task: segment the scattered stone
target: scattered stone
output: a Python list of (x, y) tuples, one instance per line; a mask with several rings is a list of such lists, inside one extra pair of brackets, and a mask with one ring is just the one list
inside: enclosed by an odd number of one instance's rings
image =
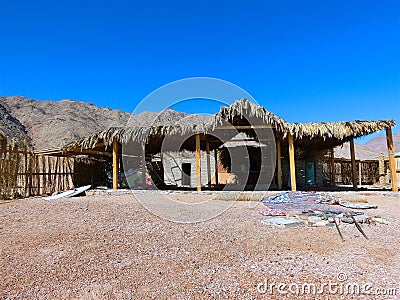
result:
[(271, 218), (269, 219), (265, 219), (261, 220), (261, 222), (262, 224), (271, 225), (284, 228), (293, 227), (298, 226), (303, 224), (303, 222), (297, 219), (283, 218)]
[(313, 216), (309, 216), (308, 218), (308, 222), (310, 223), (314, 223), (318, 222), (322, 220), (321, 217)]
[(341, 221), (341, 222), (345, 223), (352, 224), (354, 223), (353, 219), (349, 217), (344, 217), (340, 219)]
[(379, 217), (375, 217), (371, 218), (371, 221), (381, 224), (385, 224), (386, 225), (390, 224), (390, 222), (383, 218)]
[(356, 215), (355, 217), (354, 215), (354, 220), (355, 218), (356, 222), (360, 223), (369, 224), (369, 220), (367, 216), (363, 215)]

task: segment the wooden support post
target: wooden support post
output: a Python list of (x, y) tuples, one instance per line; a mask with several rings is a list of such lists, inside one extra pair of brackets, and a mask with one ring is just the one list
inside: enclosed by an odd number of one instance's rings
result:
[(381, 185), (385, 185), (386, 181), (385, 180), (385, 164), (384, 155), (381, 153), (379, 157), (379, 184)]
[(295, 163), (295, 153), (294, 148), (293, 135), (289, 134), (288, 136), (289, 150), (290, 171), (291, 186), (291, 190), (294, 191), (296, 191), (297, 187), (296, 186), (296, 182)]
[[(28, 195), (28, 162), (28, 154), (26, 151), (24, 154), (24, 197), (27, 197)], [(10, 169), (9, 173), (11, 173), (11, 166), (10, 164)], [(11, 147), (10, 145), (10, 149), (11, 151)]]
[(331, 186), (335, 186), (336, 184), (336, 182), (335, 177), (336, 179), (335, 173), (335, 169), (334, 152), (334, 148), (331, 148), (330, 152), (331, 166)]
[(218, 154), (217, 149), (214, 149), (214, 153), (215, 165), (215, 184), (217, 188), (219, 186), (219, 182), (218, 165)]
[(52, 193), (51, 188), (51, 173), (52, 171), (51, 166), (52, 160), (51, 162), (51, 157), (49, 156), (47, 156), (47, 178), (46, 193), (50, 193), (50, 194)]
[(113, 156), (112, 154), (113, 160), (113, 165), (112, 163), (113, 171), (113, 190), (117, 190), (118, 188), (119, 167), (118, 164), (118, 152), (119, 150), (118, 143), (117, 139), (114, 139), (113, 142)]
[(359, 184), (361, 187), (362, 183), (362, 163), (363, 162), (359, 161), (358, 168), (358, 174)]
[(352, 176), (352, 180), (353, 186), (356, 190), (357, 188), (357, 171), (355, 158), (355, 154), (354, 139), (351, 139), (350, 142), (351, 162)]
[(146, 187), (146, 155), (145, 151), (146, 147), (145, 143), (143, 142), (141, 146), (141, 161), (142, 175), (142, 179), (143, 187)]
[(35, 184), (37, 184), (36, 191), (36, 195), (40, 195), (40, 174), (39, 176), (40, 170), (39, 159), (39, 155), (34, 155), (35, 159), (35, 172), (37, 173), (36, 178), (37, 183)]
[(282, 188), (282, 171), (281, 154), (281, 140), (279, 137), (276, 142), (276, 146), (277, 164), (277, 181), (278, 189), (281, 190)]
[(210, 152), (209, 143), (210, 142), (206, 141), (206, 152), (207, 168), (207, 179), (208, 187), (211, 188), (211, 173), (210, 156)]
[(197, 186), (197, 191), (201, 191), (201, 161), (200, 142), (200, 134), (196, 134), (196, 168)]
[(391, 180), (392, 187), (392, 191), (394, 192), (398, 192), (398, 187), (397, 176), (395, 159), (394, 155), (395, 151), (393, 141), (393, 139), (391, 127), (387, 127), (386, 130), (386, 136), (388, 152), (389, 164)]

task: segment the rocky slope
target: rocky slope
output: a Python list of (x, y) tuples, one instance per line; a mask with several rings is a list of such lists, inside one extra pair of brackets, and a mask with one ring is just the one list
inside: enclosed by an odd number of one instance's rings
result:
[(101, 108), (89, 103), (69, 100), (55, 101), (37, 101), (23, 97), (17, 97), (0, 97), (0, 105), (3, 105), (15, 119), (20, 121), (26, 128), (27, 132), (32, 139), (33, 146), (37, 149), (47, 149), (61, 146), (76, 139), (84, 137), (113, 126), (121, 126), (125, 125), (132, 114), (118, 110), (114, 110), (107, 108)]
[(4, 138), (9, 141), (16, 140), (21, 140), (25, 141), (30, 142), (30, 138), (24, 125), (17, 119), (10, 114), (6, 107), (0, 104), (0, 135)]
[[(364, 148), (377, 152), (379, 152), (387, 154), (387, 146), (386, 137), (387, 136), (383, 135), (374, 138), (370, 140), (365, 144), (363, 146)], [(396, 152), (400, 152), (400, 133), (396, 133), (394, 134), (393, 135), (393, 141), (395, 149)]]

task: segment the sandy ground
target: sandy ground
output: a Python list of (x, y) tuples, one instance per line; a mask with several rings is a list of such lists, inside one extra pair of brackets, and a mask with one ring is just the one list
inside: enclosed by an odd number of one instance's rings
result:
[[(345, 241), (341, 241), (334, 227), (317, 227), (279, 228), (261, 224), (263, 218), (258, 211), (265, 206), (251, 202), (231, 202), (226, 211), (226, 201), (213, 201), (212, 209), (225, 210), (210, 220), (184, 224), (175, 223), (156, 216), (147, 210), (131, 195), (105, 195), (80, 197), (46, 202), (40, 199), (26, 199), (0, 204), (0, 298), (21, 298), (146, 299), (202, 299), (206, 298), (275, 299), (400, 299), (400, 211), (399, 207), (400, 197), (388, 196), (368, 196), (368, 202), (380, 205), (377, 209), (368, 211), (367, 215), (380, 215), (390, 221), (389, 225), (361, 225), (370, 239), (365, 239), (353, 225), (341, 226)], [(168, 196), (180, 201), (203, 202), (209, 198), (209, 194), (186, 193)], [(354, 284), (374, 294), (391, 293), (397, 295), (345, 295), (348, 284)], [(161, 205), (162, 195), (149, 193), (141, 196), (145, 200)], [(312, 295), (312, 284), (319, 290), (324, 283), (323, 294)], [(311, 293), (307, 293), (307, 284), (311, 285)], [(178, 210), (174, 214), (186, 213)]]

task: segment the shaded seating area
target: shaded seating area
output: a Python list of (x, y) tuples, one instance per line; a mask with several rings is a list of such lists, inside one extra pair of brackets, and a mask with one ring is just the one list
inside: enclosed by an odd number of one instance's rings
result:
[[(224, 144), (229, 146), (239, 134), (243, 136), (235, 142), (242, 143), (247, 152), (249, 148), (258, 148), (258, 155), (248, 155), (248, 163), (247, 170), (258, 170), (258, 183), (265, 183), (266, 189), (270, 184), (280, 190), (316, 189), (322, 187), (322, 157), (337, 146), (350, 141), (350, 147), (354, 188), (357, 187), (355, 159), (354, 139), (366, 135), (382, 130), (386, 131), (390, 171), (392, 175), (392, 191), (398, 191), (396, 168), (393, 155), (394, 151), (391, 127), (395, 126), (395, 120), (376, 120), (340, 122), (290, 123), (268, 111), (263, 107), (242, 98), (227, 107), (221, 107), (219, 112), (213, 115), (205, 116), (186, 114), (168, 109), (159, 113), (146, 113), (132, 116), (132, 120), (124, 127), (113, 127), (68, 144), (61, 151), (64, 156), (84, 155), (109, 157), (112, 161), (113, 188), (118, 189), (119, 174), (124, 171), (124, 163), (128, 158), (145, 170), (154, 165), (155, 156), (162, 171), (163, 153), (169, 152), (178, 153), (185, 150), (193, 153), (194, 175), (196, 179), (194, 188), (199, 191), (219, 184), (218, 163), (229, 169), (235, 162), (235, 156), (243, 158), (243, 155), (230, 155), (230, 159), (225, 158), (222, 150)], [(142, 172), (142, 183), (146, 182), (145, 176), (146, 172)], [(211, 161), (216, 165), (211, 167)]]

